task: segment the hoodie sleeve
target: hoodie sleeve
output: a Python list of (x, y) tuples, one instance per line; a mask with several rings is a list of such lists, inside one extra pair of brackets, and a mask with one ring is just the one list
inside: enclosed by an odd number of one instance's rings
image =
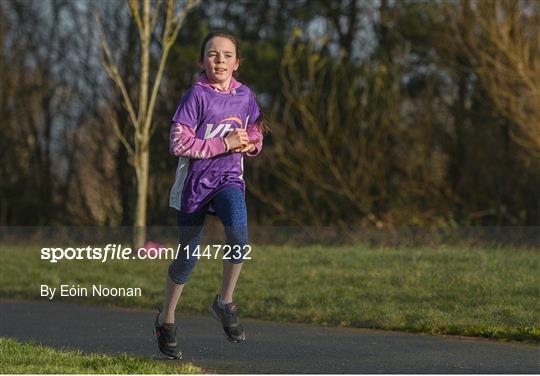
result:
[(188, 91), (181, 99), (173, 116), (172, 121), (174, 123), (178, 123), (191, 128), (196, 128), (201, 114), (201, 110), (200, 99), (198, 92), (198, 87), (192, 86)]
[(255, 145), (256, 149), (250, 152), (246, 152), (246, 156), (253, 157), (259, 154), (262, 149), (263, 139), (263, 135), (259, 128), (257, 124), (251, 124), (253, 125), (248, 126), (247, 131), (249, 141), (259, 140), (259, 142)]
[(181, 157), (181, 156), (196, 159), (207, 159), (228, 152), (227, 146), (223, 138), (218, 137), (207, 139), (200, 139), (195, 136), (195, 129), (191, 127), (174, 122), (171, 127), (169, 139), (169, 151), (171, 155)]

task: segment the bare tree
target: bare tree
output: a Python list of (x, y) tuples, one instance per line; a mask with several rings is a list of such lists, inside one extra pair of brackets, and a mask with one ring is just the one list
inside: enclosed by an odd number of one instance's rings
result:
[[(123, 105), (128, 112), (130, 124), (134, 127), (134, 140), (128, 140), (124, 135), (119, 124), (113, 120), (113, 124), (116, 134), (127, 151), (129, 156), (129, 160), (135, 171), (137, 183), (137, 197), (135, 217), (133, 242), (135, 247), (142, 246), (146, 239), (146, 223), (148, 194), (150, 153), (149, 146), (155, 127), (152, 122), (157, 96), (164, 70), (170, 50), (177, 37), (187, 12), (199, 2), (195, 0), (191, 0), (184, 3), (178, 8), (173, 0), (162, 1), (152, 4), (151, 0), (128, 0), (128, 6), (139, 33), (140, 51), (140, 74), (137, 93), (138, 98), (133, 98), (126, 88), (125, 79), (121, 76), (119, 67), (113, 56), (106, 34), (98, 13), (97, 17), (101, 32), (102, 46), (104, 57), (102, 63), (107, 73), (121, 93)], [(164, 7), (164, 24), (162, 33), (159, 39), (161, 49), (156, 59), (158, 64), (157, 70), (151, 74), (151, 56), (153, 33), (156, 28), (157, 22)]]
[(475, 71), (500, 114), (510, 120), (516, 127), (511, 131), (514, 140), (540, 159), (540, 2), (506, 0), (474, 2), (463, 0), (458, 8), (449, 4), (446, 8), (457, 38), (457, 43), (464, 47), (467, 54), (475, 64)]
[(272, 150), (267, 150), (267, 157), (274, 175), (286, 193), (275, 199), (275, 188), (270, 192), (265, 192), (265, 187), (257, 175), (250, 185), (250, 192), (263, 202), (271, 206), (276, 214), (273, 219), (274, 223), (283, 222), (320, 225), (331, 223), (344, 227), (362, 218), (367, 222), (378, 226), (382, 224), (377, 206), (389, 200), (392, 182), (388, 173), (393, 167), (394, 140), (396, 136), (399, 114), (400, 92), (396, 81), (400, 74), (399, 67), (367, 64), (359, 68), (334, 62), (329, 58), (315, 52), (308, 46), (301, 44), (297, 46), (288, 45), (284, 54), (281, 69), (284, 103), (280, 112), (275, 112), (272, 121), (276, 143)]
[(86, 67), (74, 61), (74, 55), (80, 56), (73, 46), (84, 39), (72, 30), (81, 24), (77, 22), (65, 22), (80, 16), (82, 12), (73, 2), (65, 1), (35, 2), (21, 1), (0, 2), (0, 101), (1, 143), (4, 159), (0, 170), (1, 222), (7, 224), (15, 223), (20, 224), (56, 223), (66, 217), (60, 214), (70, 200), (67, 192), (77, 171), (76, 160), (80, 143), (76, 137), (75, 126), (83, 120), (83, 108), (90, 107), (89, 103), (81, 99), (86, 97), (77, 89), (85, 79), (81, 76)]

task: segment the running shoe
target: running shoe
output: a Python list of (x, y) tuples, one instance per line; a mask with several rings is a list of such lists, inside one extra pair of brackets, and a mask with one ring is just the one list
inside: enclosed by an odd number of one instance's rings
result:
[(235, 343), (238, 343), (246, 339), (244, 329), (239, 320), (237, 314), (237, 307), (233, 302), (226, 304), (224, 308), (221, 308), (218, 304), (218, 295), (216, 295), (212, 304), (209, 309), (211, 316), (219, 322), (223, 327), (224, 332), (228, 340)]
[(171, 359), (182, 359), (182, 353), (178, 346), (178, 342), (176, 336), (177, 326), (174, 324), (167, 324), (159, 325), (159, 315), (161, 312), (159, 309), (154, 324), (154, 334), (156, 338), (158, 343), (158, 347), (161, 353)]

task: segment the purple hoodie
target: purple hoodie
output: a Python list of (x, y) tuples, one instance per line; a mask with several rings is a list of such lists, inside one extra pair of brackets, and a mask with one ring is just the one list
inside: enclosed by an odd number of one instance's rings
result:
[[(179, 157), (175, 182), (171, 190), (169, 206), (186, 213), (193, 213), (206, 204), (216, 193), (225, 188), (233, 186), (240, 188), (245, 196), (245, 183), (243, 177), (243, 153), (229, 152), (223, 139), (229, 132), (236, 128), (243, 128), (247, 130), (250, 141), (259, 139), (255, 150), (246, 154), (251, 157), (256, 156), (261, 151), (263, 136), (256, 124), (260, 114), (254, 95), (250, 89), (233, 78), (228, 89), (223, 91), (211, 85), (204, 74), (198, 80), (182, 98), (173, 117), (169, 141), (169, 149), (171, 154)], [(209, 213), (216, 214), (210, 204)]]

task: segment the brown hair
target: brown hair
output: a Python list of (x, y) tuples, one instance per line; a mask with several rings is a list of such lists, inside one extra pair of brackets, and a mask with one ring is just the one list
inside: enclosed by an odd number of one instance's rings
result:
[[(209, 41), (215, 37), (221, 37), (229, 39), (234, 45), (237, 59), (240, 60), (240, 48), (239, 43), (235, 36), (228, 32), (224, 31), (214, 31), (207, 34), (203, 41), (201, 45), (199, 57), (199, 62), (202, 63), (204, 59), (204, 54), (206, 45)], [(235, 72), (232, 74), (234, 75), (237, 73)]]
[[(215, 37), (221, 37), (229, 39), (235, 46), (236, 58), (241, 62), (240, 48), (240, 44), (237, 38), (232, 34), (226, 31), (212, 31), (206, 35), (201, 45), (199, 57), (199, 62), (202, 63), (204, 59), (204, 54), (206, 45), (209, 41)], [(260, 115), (256, 122), (260, 130), (263, 134), (267, 133), (271, 131), (266, 113), (262, 110), (261, 106), (258, 100), (256, 100), (258, 106), (260, 110)], [(233, 72), (233, 76), (237, 79), (238, 74), (238, 70)]]

